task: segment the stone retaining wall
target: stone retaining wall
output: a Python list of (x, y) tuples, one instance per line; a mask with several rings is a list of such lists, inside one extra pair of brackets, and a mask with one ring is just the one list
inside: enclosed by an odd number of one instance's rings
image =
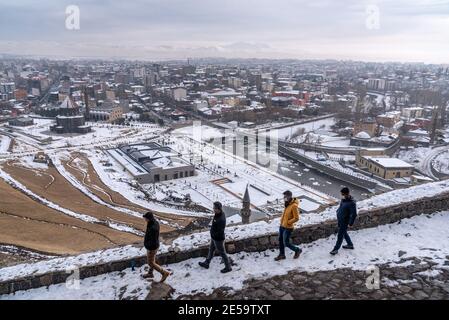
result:
[[(430, 198), (423, 198), (412, 202), (388, 207), (375, 209), (370, 211), (361, 211), (359, 214), (353, 229), (363, 229), (396, 222), (402, 219), (422, 214), (428, 214), (449, 209), (449, 192), (442, 195)], [(6, 294), (15, 292), (21, 290), (25, 290), (65, 282), (69, 275), (63, 271), (58, 271), (36, 276), (20, 278), (4, 282), (0, 282), (0, 294)], [(293, 242), (298, 244), (305, 243), (309, 243), (319, 239), (328, 237), (335, 233), (337, 229), (337, 223), (334, 219), (317, 224), (304, 226), (297, 229), (293, 232), (292, 237)], [(80, 267), (80, 278), (82, 279), (111, 272), (124, 270), (132, 266), (139, 267), (146, 263), (146, 257), (137, 257), (135, 258), (84, 266)], [(278, 247), (278, 235), (274, 233), (263, 236), (228, 242), (226, 245), (229, 253), (235, 253), (243, 251), (256, 252)], [(170, 264), (180, 262), (192, 258), (206, 256), (208, 250), (207, 246), (203, 246), (186, 251), (170, 252), (158, 256), (158, 262), (162, 264)]]

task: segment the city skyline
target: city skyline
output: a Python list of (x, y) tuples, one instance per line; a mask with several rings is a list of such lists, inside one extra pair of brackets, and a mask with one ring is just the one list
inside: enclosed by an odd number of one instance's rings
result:
[[(94, 58), (152, 60), (199, 58), (214, 58), (323, 59), (353, 60), (383, 62), (388, 61), (438, 63), (448, 63), (449, 45), (446, 40), (449, 35), (449, 8), (447, 1), (359, 1), (347, 0), (338, 4), (327, 0), (311, 1), (280, 0), (273, 9), (273, 1), (250, 1), (240, 2), (233, 0), (211, 5), (210, 1), (173, 1), (145, 0), (123, 3), (108, 0), (95, 2), (83, 0), (75, 3), (67, 1), (52, 1), (9, 3), (1, 0), (0, 23), (0, 53), (53, 58)], [(70, 4), (80, 8), (80, 30), (66, 29), (66, 8)]]

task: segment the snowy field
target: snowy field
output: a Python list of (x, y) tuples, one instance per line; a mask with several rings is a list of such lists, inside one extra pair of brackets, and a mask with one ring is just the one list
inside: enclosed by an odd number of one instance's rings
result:
[[(110, 188), (110, 189), (119, 193), (131, 202), (135, 203), (142, 207), (163, 213), (184, 215), (185, 216), (204, 216), (204, 213), (194, 212), (186, 210), (182, 210), (164, 205), (162, 203), (152, 202), (146, 200), (142, 191), (137, 188), (137, 184), (134, 179), (129, 173), (124, 171), (120, 164), (101, 150), (95, 150), (81, 149), (80, 151), (86, 154), (102, 182)], [(144, 189), (152, 195), (153, 199), (160, 200), (165, 198), (173, 188), (168, 188), (156, 186), (144, 186)], [(104, 163), (109, 163), (113, 166), (105, 166)], [(181, 181), (183, 179), (177, 179)]]
[(311, 122), (290, 127), (284, 128), (277, 130), (278, 134), (280, 140), (288, 140), (300, 129), (304, 129), (305, 132), (313, 132), (317, 130), (325, 130), (329, 131), (331, 130), (331, 126), (335, 124), (335, 118), (326, 118), (328, 119), (324, 119)]
[(331, 126), (335, 124), (335, 118), (330, 118), (326, 119), (320, 120), (304, 124), (285, 128), (278, 130), (278, 135), (280, 140), (286, 140), (293, 143), (305, 143), (321, 145), (328, 147), (345, 148), (350, 147), (350, 139), (346, 137), (337, 135), (339, 134), (333, 132)]
[[(167, 279), (167, 284), (175, 289), (173, 298), (203, 292), (207, 294), (220, 287), (228, 287), (232, 290), (242, 289), (245, 281), (252, 279), (265, 279), (286, 274), (291, 270), (311, 272), (333, 270), (341, 268), (350, 268), (356, 270), (366, 270), (374, 265), (387, 264), (392, 267), (406, 265), (403, 263), (399, 264), (399, 260), (410, 257), (431, 258), (434, 263), (432, 274), (436, 275), (443, 269), (449, 269), (444, 263), (449, 251), (449, 211), (428, 216), (423, 215), (403, 220), (398, 223), (350, 232), (357, 249), (348, 251), (342, 250), (335, 256), (330, 256), (329, 252), (336, 240), (334, 235), (302, 246), (303, 252), (299, 260), (289, 259), (279, 262), (273, 260), (278, 253), (275, 249), (256, 253), (242, 252), (231, 256), (235, 264), (232, 272), (222, 275), (218, 272), (222, 268), (219, 257), (213, 260), (208, 270), (200, 269), (198, 263), (202, 258), (192, 259), (168, 266), (175, 273)], [(0, 296), (3, 300), (25, 299), (144, 299), (151, 290), (151, 284), (140, 277), (145, 271), (145, 266), (134, 270), (128, 269), (81, 280), (78, 286), (61, 284), (24, 291), (9, 295)], [(383, 278), (381, 285), (394, 285), (394, 281)]]
[[(49, 127), (54, 121), (50, 119), (34, 119), (35, 124), (27, 127), (13, 127), (13, 131), (11, 135), (15, 136), (16, 143), (13, 151), (17, 153), (24, 152), (35, 152), (39, 150), (44, 150), (48, 151), (56, 149), (89, 146), (102, 146), (115, 145), (119, 143), (128, 143), (139, 142), (145, 139), (157, 137), (160, 133), (166, 129), (155, 124), (147, 125), (134, 124), (129, 126), (124, 126), (100, 123), (89, 123), (92, 127), (92, 132), (85, 134), (57, 134), (49, 131)], [(45, 140), (51, 138), (50, 142)]]
[[(239, 209), (247, 184), (249, 188), (252, 205), (258, 207), (282, 198), (282, 193), (289, 188), (297, 196), (308, 196), (303, 201), (304, 209), (310, 211), (316, 210), (320, 205), (326, 205), (332, 203), (334, 199), (313, 189), (303, 186), (299, 183), (239, 159), (212, 145), (207, 144), (203, 145), (189, 138), (192, 133), (192, 127), (175, 130), (175, 135), (163, 135), (158, 138), (180, 153), (186, 161), (192, 161), (197, 167), (195, 176), (182, 178), (153, 184), (145, 184), (140, 186), (157, 201), (168, 201), (169, 196), (181, 198), (189, 195), (192, 201), (207, 208), (211, 208), (213, 201), (220, 201), (225, 205)], [(114, 159), (102, 151), (96, 150), (81, 149), (89, 158), (102, 181), (112, 189), (119, 192), (131, 201), (147, 208), (162, 212), (170, 212), (192, 216), (192, 212), (164, 207), (162, 203), (144, 201), (141, 190), (137, 190), (134, 178)], [(211, 128), (204, 130), (201, 131), (210, 135), (202, 135), (203, 139), (214, 136), (215, 130)], [(107, 162), (111, 166), (104, 166)]]
[(8, 151), (8, 149), (10, 145), (11, 139), (9, 137), (2, 135), (0, 135), (0, 154), (9, 152)]
[(307, 132), (298, 136), (289, 139), (289, 142), (296, 143), (304, 143), (315, 144), (330, 147), (339, 147), (341, 148), (346, 147), (350, 147), (350, 139), (338, 135), (332, 132), (321, 130), (313, 132)]
[[(331, 204), (334, 199), (311, 188), (304, 186), (297, 182), (249, 162), (233, 155), (229, 152), (211, 144), (200, 143), (196, 140), (181, 135), (176, 137), (176, 143), (171, 147), (183, 155), (186, 160), (191, 159), (196, 165), (200, 167), (198, 176), (184, 179), (186, 183), (172, 186), (176, 190), (189, 188), (192, 199), (208, 199), (212, 201), (220, 200), (227, 205), (241, 207), (241, 200), (247, 184), (249, 184), (251, 203), (256, 206), (261, 206), (282, 198), (282, 193), (286, 190), (291, 190), (296, 198), (304, 196), (311, 200), (310, 207)], [(224, 183), (217, 184), (210, 182), (219, 179), (227, 179)], [(276, 156), (275, 161), (280, 161)]]
[(207, 141), (211, 139), (220, 138), (226, 136), (233, 135), (232, 130), (228, 129), (226, 130), (222, 130), (208, 126), (200, 125), (198, 122), (198, 125), (189, 126), (177, 129), (173, 131), (174, 134), (183, 136), (189, 136), (199, 138), (200, 136), (203, 141)]

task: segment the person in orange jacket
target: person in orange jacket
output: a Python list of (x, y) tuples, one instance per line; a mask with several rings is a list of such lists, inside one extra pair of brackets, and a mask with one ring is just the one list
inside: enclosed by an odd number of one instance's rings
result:
[(290, 241), (291, 234), (294, 229), (294, 225), (299, 219), (299, 200), (293, 197), (291, 191), (288, 190), (283, 193), (284, 197), (285, 208), (281, 219), (279, 233), (279, 255), (275, 259), (275, 261), (286, 259), (285, 252), (285, 246), (295, 252), (293, 258), (298, 259), (302, 251), (300, 248), (292, 244)]

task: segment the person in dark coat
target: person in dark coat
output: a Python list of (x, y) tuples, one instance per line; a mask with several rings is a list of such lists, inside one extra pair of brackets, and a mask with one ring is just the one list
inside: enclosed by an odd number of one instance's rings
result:
[(342, 247), (345, 249), (355, 249), (352, 241), (347, 232), (349, 227), (353, 225), (357, 216), (356, 202), (350, 194), (349, 188), (345, 187), (341, 189), (342, 200), (341, 200), (339, 208), (337, 210), (338, 232), (337, 237), (337, 241), (334, 248), (329, 254), (333, 255), (337, 254), (342, 244), (344, 238), (347, 244)]
[(150, 268), (147, 274), (142, 276), (146, 279), (150, 279), (154, 278), (153, 271), (154, 270), (158, 271), (162, 276), (160, 282), (164, 282), (170, 274), (170, 271), (164, 270), (161, 266), (157, 264), (156, 260), (156, 256), (158, 249), (160, 245), (159, 238), (159, 233), (160, 229), (158, 221), (155, 218), (152, 212), (147, 212), (143, 216), (147, 223), (146, 233), (144, 239), (144, 246), (147, 251), (147, 258), (148, 264)]
[(223, 260), (225, 264), (225, 268), (221, 270), (222, 273), (226, 273), (232, 271), (231, 265), (228, 257), (226, 253), (224, 241), (225, 239), (225, 234), (226, 218), (225, 214), (222, 209), (222, 204), (219, 202), (215, 202), (213, 207), (214, 211), (214, 216), (210, 230), (211, 240), (209, 248), (208, 256), (204, 262), (199, 262), (199, 265), (204, 268), (208, 269), (211, 261), (215, 254), (215, 250), (219, 253)]

